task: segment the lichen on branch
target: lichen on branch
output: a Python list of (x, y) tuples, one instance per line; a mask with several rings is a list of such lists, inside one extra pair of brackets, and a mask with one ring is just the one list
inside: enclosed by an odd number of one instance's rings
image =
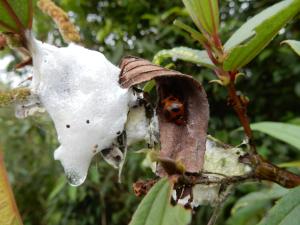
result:
[(30, 95), (31, 94), (30, 89), (26, 88), (18, 88), (8, 91), (4, 92), (0, 92), (0, 107), (2, 107), (10, 105), (16, 102), (20, 102), (28, 100), (27, 99)]

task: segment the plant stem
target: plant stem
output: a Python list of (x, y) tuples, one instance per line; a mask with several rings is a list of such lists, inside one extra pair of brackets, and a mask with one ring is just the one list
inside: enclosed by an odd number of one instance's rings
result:
[(239, 97), (236, 92), (236, 89), (233, 83), (231, 81), (228, 86), (228, 92), (229, 98), (231, 102), (232, 106), (238, 117), (244, 129), (245, 133), (250, 140), (252, 137), (252, 132), (247, 114), (247, 110), (246, 106), (242, 103)]
[[(236, 180), (232, 180), (232, 178), (229, 178), (228, 182), (240, 181), (244, 179), (253, 179), (266, 180), (274, 182), (279, 184), (284, 187), (289, 188), (295, 187), (300, 185), (300, 176), (299, 176), (288, 171), (280, 168), (268, 161), (264, 159), (258, 154), (256, 150), (256, 146), (253, 139), (253, 134), (251, 129), (250, 124), (249, 118), (247, 114), (247, 110), (248, 102), (243, 101), (241, 97), (237, 93), (235, 85), (235, 79), (238, 71), (230, 71), (228, 72), (223, 69), (223, 65), (222, 61), (217, 64), (214, 62), (217, 60), (214, 56), (214, 52), (217, 55), (221, 53), (224, 59), (226, 55), (223, 51), (222, 43), (220, 46), (206, 46), (206, 50), (214, 63), (217, 67), (215, 71), (217, 77), (222, 78), (226, 77), (229, 81), (228, 85), (224, 83), (227, 88), (229, 100), (229, 102), (234, 110), (240, 122), (243, 127), (246, 137), (247, 136), (250, 147), (250, 152), (241, 159), (241, 162), (248, 164), (253, 168), (252, 176), (248, 177), (236, 177)], [(216, 52), (213, 47), (215, 47), (221, 51)]]
[(244, 130), (245, 134), (247, 137), (251, 148), (250, 148), (252, 153), (256, 153), (256, 148), (253, 140), (253, 136), (252, 131), (250, 126), (250, 122), (247, 113), (247, 105), (246, 103), (241, 101), (241, 99), (237, 94), (237, 92), (235, 86), (235, 79), (238, 72), (239, 71), (230, 71), (228, 72), (223, 69), (223, 63), (218, 61), (214, 56), (215, 53), (219, 58), (219, 60), (221, 55), (221, 59), (225, 58), (225, 53), (224, 53), (222, 44), (218, 35), (216, 35), (215, 39), (220, 41), (218, 41), (215, 45), (216, 46), (204, 46), (210, 58), (217, 68), (215, 71), (217, 77), (224, 77), (228, 79), (229, 83), (224, 85), (227, 87), (229, 101), (238, 117)]
[(251, 149), (252, 153), (256, 153), (256, 147), (253, 138), (253, 134), (250, 126), (250, 122), (247, 113), (247, 105), (241, 101), (240, 97), (237, 94), (237, 92), (233, 81), (231, 81), (227, 87), (229, 99), (229, 101), (238, 117), (244, 130), (246, 136), (247, 136)]
[(253, 169), (253, 177), (254, 177), (260, 180), (265, 180), (274, 182), (284, 187), (288, 188), (292, 188), (300, 185), (300, 176), (299, 176), (288, 171), (284, 169), (280, 168), (275, 165), (264, 159), (258, 154), (246, 154), (240, 158), (240, 162), (247, 164), (249, 164)]

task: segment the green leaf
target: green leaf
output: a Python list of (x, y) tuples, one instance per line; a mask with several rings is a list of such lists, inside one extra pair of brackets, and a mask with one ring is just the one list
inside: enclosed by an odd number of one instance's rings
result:
[(105, 21), (105, 25), (101, 27), (101, 28), (97, 33), (96, 37), (97, 41), (101, 42), (99, 43), (104, 43), (105, 38), (110, 34), (112, 33), (113, 26), (112, 26), (113, 24), (111, 19), (106, 19)]
[(73, 186), (68, 186), (68, 193), (69, 201), (71, 202), (75, 202), (77, 198), (78, 192), (78, 188)]
[(288, 194), (283, 197), (283, 198), (276, 202), (276, 205), (271, 209), (267, 215), (258, 225), (294, 225), (299, 224), (300, 218), (300, 186), (289, 191)]
[(300, 0), (285, 0), (274, 5), (264, 10), (249, 20), (238, 29), (225, 44), (224, 48), (228, 55), (224, 62), (224, 69), (227, 71), (239, 69), (248, 63), (263, 50), (266, 46), (274, 37), (279, 31), (283, 27), (299, 12), (300, 8)]
[(260, 191), (251, 193), (244, 196), (237, 201), (231, 211), (231, 217), (227, 220), (226, 225), (242, 225), (257, 224), (262, 218), (264, 213), (268, 208), (272, 206), (272, 202), (277, 199), (283, 196), (288, 193), (288, 189), (283, 188), (278, 185), (273, 185), (272, 189), (264, 189)]
[(47, 200), (50, 201), (54, 199), (63, 189), (66, 185), (67, 183), (65, 177), (66, 176), (60, 176), (56, 182), (55, 186), (54, 187), (50, 193)]
[(289, 162), (281, 163), (277, 166), (285, 168), (298, 167), (300, 168), (300, 161), (291, 161), (293, 162)]
[(143, 88), (143, 91), (146, 92), (150, 92), (155, 86), (155, 81), (153, 80), (149, 81), (148, 81)]
[(284, 41), (281, 43), (285, 43), (289, 45), (295, 52), (296, 53), (300, 56), (300, 41), (292, 40), (288, 40)]
[(164, 12), (160, 17), (162, 17), (159, 19), (163, 20), (167, 20), (166, 19), (173, 15), (180, 15), (187, 16), (187, 14), (186, 10), (181, 7), (176, 6), (174, 7), (173, 7)]
[(17, 208), (14, 196), (10, 185), (8, 179), (7, 173), (4, 165), (3, 158), (1, 150), (0, 151), (0, 224), (3, 225), (21, 225), (23, 224)]
[(32, 0), (0, 0), (0, 16), (1, 14), (0, 23), (0, 31), (9, 32), (19, 33), (24, 30), (26, 29), (30, 29), (32, 25), (32, 17), (33, 11)]
[(132, 219), (129, 225), (186, 225), (190, 223), (191, 219), (191, 211), (184, 209), (181, 205), (173, 206), (170, 203), (170, 199), (173, 188), (173, 186), (167, 178), (165, 178), (156, 183), (151, 189), (142, 201), (134, 214)]
[(178, 47), (168, 50), (162, 50), (160, 51), (154, 56), (153, 61), (154, 63), (159, 65), (164, 59), (168, 58), (172, 58), (176, 60), (179, 59), (185, 61), (190, 62), (204, 66), (210, 68), (214, 68), (214, 65), (209, 58), (206, 51), (204, 50), (201, 51), (185, 47)]
[(245, 207), (241, 208), (232, 214), (226, 222), (225, 224), (228, 225), (248, 225), (257, 224), (261, 218), (262, 217), (261, 215), (263, 211), (267, 209), (270, 204), (269, 202), (265, 200), (266, 201), (260, 201), (255, 204), (252, 204)]
[(275, 184), (272, 188), (273, 189), (264, 189), (260, 191), (250, 193), (244, 196), (237, 201), (232, 209), (233, 214), (234, 213), (239, 209), (245, 207), (249, 205), (255, 204), (260, 201), (271, 201), (275, 199), (277, 199), (288, 193), (288, 189), (287, 189)]
[(257, 123), (251, 124), (251, 129), (265, 133), (280, 140), (289, 144), (295, 147), (300, 150), (300, 126), (277, 122), (261, 122)]
[(300, 117), (296, 117), (287, 121), (288, 123), (300, 126)]
[(184, 30), (189, 33), (190, 33), (191, 37), (198, 41), (204, 46), (206, 41), (205, 37), (200, 33), (194, 29), (178, 20), (175, 20), (174, 23), (174, 25)]
[(183, 0), (183, 2), (190, 16), (198, 28), (201, 32), (206, 32), (210, 34), (217, 34), (219, 27), (219, 10), (218, 1), (216, 0)]

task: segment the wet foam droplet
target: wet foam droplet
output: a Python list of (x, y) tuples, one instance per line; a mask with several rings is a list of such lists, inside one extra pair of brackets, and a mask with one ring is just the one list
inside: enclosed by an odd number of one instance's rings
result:
[(86, 174), (85, 176), (81, 176), (80, 174), (73, 170), (67, 170), (69, 171), (65, 171), (66, 176), (69, 184), (72, 186), (78, 186), (82, 184), (86, 179)]

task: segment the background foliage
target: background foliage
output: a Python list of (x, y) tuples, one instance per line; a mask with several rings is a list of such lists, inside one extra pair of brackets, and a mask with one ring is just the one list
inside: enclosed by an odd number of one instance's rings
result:
[[(99, 156), (93, 164), (86, 182), (78, 188), (73, 188), (67, 184), (58, 161), (53, 161), (53, 150), (58, 146), (52, 123), (47, 116), (19, 120), (14, 117), (12, 108), (0, 109), (0, 144), (4, 150), (5, 160), (21, 214), (25, 224), (31, 225), (40, 224), (78, 224), (82, 225), (89, 224), (114, 225), (127, 224), (140, 199), (134, 196), (131, 186), (134, 181), (151, 175), (150, 171), (142, 166), (143, 156), (130, 152), (124, 173), (122, 185), (117, 183), (117, 172), (105, 163)], [(173, 21), (176, 17), (193, 26), (180, 0), (169, 1), (123, 0), (106, 1), (92, 0), (62, 0), (56, 2), (66, 10), (79, 28), (86, 47), (102, 51), (112, 61), (117, 64), (124, 55), (136, 55), (151, 60), (158, 50), (182, 46), (201, 49), (199, 44), (195, 42), (185, 33), (172, 25)], [(295, 22), (289, 24), (261, 54), (245, 68), (246, 76), (239, 81), (238, 86), (250, 99), (249, 113), (252, 122), (269, 121), (279, 121), (300, 125), (300, 109), (298, 104), (300, 97), (300, 67), (299, 58), (286, 46), (280, 46), (280, 42), (287, 39), (300, 39), (300, 28)], [(266, 183), (247, 183), (239, 186), (226, 202), (218, 223), (227, 225), (236, 224), (246, 225), (256, 224), (273, 204), (276, 199), (286, 193), (285, 189)], [(211, 118), (209, 125), (209, 133), (223, 141), (234, 145), (240, 143), (242, 136), (234, 130), (240, 126), (231, 108), (227, 106), (225, 89), (215, 84), (207, 84), (214, 77), (211, 71), (186, 62), (176, 62), (176, 66), (171, 60), (164, 63), (179, 71), (193, 75), (202, 82), (207, 92), (210, 104)], [(248, 18), (277, 1), (257, 0), (221, 1), (221, 36), (224, 41)], [(260, 133), (255, 133), (259, 152), (268, 159), (278, 164), (293, 161), (300, 158), (299, 150)], [(44, 15), (36, 9), (36, 18), (32, 28), (40, 39), (61, 46), (65, 45), (50, 18)], [(205, 224), (211, 212), (211, 207), (200, 207), (195, 214), (193, 223), (198, 225)], [(295, 163), (291, 170), (299, 173), (299, 164)], [(7, 67), (9, 71), (13, 70), (14, 62)], [(1, 89), (7, 88), (7, 84), (1, 84)], [(4, 57), (6, 50), (0, 56)]]

